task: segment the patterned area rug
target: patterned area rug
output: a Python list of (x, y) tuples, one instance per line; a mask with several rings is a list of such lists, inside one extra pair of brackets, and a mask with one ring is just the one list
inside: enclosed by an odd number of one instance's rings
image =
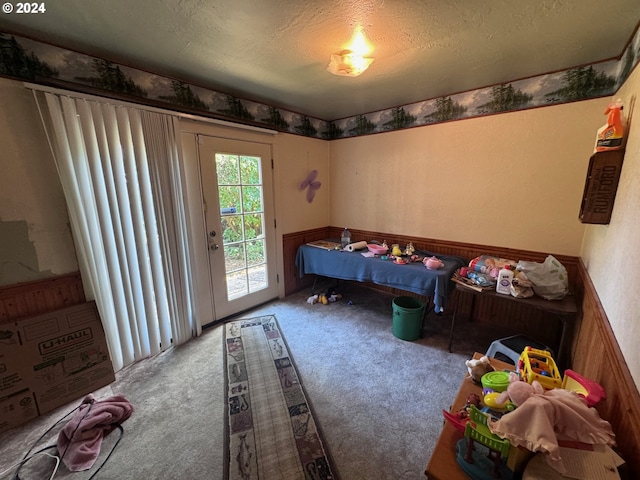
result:
[(269, 315), (230, 322), (225, 325), (225, 335), (229, 434), (227, 478), (231, 480), (336, 480), (335, 472), (323, 447), (320, 434), (275, 316)]

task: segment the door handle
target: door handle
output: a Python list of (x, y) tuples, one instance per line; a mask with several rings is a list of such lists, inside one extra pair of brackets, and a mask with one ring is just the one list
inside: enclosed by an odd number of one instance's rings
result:
[(214, 251), (219, 249), (219, 244), (215, 243), (213, 239), (217, 234), (215, 230), (211, 230), (209, 233), (209, 250)]

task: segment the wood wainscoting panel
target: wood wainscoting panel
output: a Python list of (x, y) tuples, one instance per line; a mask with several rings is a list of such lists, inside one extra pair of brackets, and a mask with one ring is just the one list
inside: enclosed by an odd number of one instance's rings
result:
[(626, 461), (630, 471), (629, 478), (640, 478), (640, 394), (626, 363), (602, 306), (584, 264), (580, 261), (578, 270), (577, 293), (582, 300), (582, 314), (577, 324), (572, 348), (573, 354), (572, 369), (584, 376), (602, 385), (606, 393), (606, 399), (596, 407), (601, 417), (610, 422), (616, 435), (617, 449)]
[(62, 308), (81, 303), (86, 301), (79, 271), (41, 280), (0, 287), (0, 323), (5, 323), (16, 319), (49, 312)]
[(312, 285), (314, 279), (311, 275), (300, 277), (298, 271), (295, 261), (296, 256), (299, 246), (311, 241), (319, 240), (331, 238), (327, 227), (320, 228), (287, 234), (283, 234), (283, 262), (285, 293), (285, 297), (295, 292)]

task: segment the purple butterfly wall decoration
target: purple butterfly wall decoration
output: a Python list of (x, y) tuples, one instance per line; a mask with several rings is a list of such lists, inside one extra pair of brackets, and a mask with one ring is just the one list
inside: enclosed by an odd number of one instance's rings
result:
[(298, 189), (303, 190), (307, 189), (306, 199), (308, 203), (312, 203), (316, 192), (321, 186), (321, 182), (316, 180), (318, 174), (318, 170), (312, 170), (300, 185)]

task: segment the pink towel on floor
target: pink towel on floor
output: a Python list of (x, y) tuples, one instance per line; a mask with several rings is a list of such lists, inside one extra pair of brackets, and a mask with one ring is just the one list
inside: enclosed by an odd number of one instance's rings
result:
[(91, 395), (87, 395), (78, 410), (60, 432), (57, 441), (57, 448), (63, 462), (70, 471), (79, 471), (86, 470), (92, 467), (99, 454), (103, 438), (120, 424), (130, 417), (133, 410), (132, 404), (123, 396), (114, 396), (98, 401)]

